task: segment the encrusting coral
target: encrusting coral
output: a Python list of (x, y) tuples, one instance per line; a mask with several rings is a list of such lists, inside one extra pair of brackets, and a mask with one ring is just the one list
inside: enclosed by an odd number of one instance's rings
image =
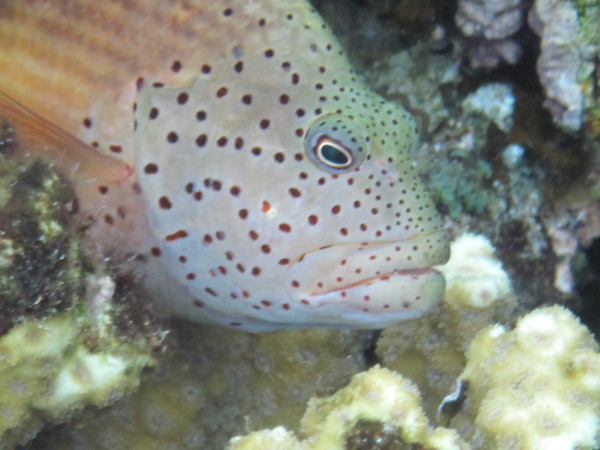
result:
[(473, 341), (467, 354), (467, 365), (460, 378), (468, 384), (464, 409), (451, 422), (462, 434), (481, 448), (510, 449), (518, 448), (523, 450), (593, 448), (597, 445), (600, 420), (600, 355), (598, 345), (591, 334), (571, 312), (559, 306), (538, 308), (520, 319), (513, 331), (495, 324), (479, 332)]
[(243, 437), (237, 437), (230, 440), (229, 450), (279, 449), (294, 450), (339, 450), (351, 448), (407, 448), (401, 444), (419, 444), (428, 449), (453, 450), (474, 448), (503, 450), (572, 449), (594, 448), (598, 442), (597, 437), (600, 421), (600, 353), (592, 335), (570, 311), (558, 306), (537, 309), (520, 319), (513, 331), (498, 325), (488, 326), (476, 335), (467, 354), (467, 365), (460, 378), (464, 389), (449, 402), (464, 401), (464, 406), (450, 422), (451, 428), (432, 428), (421, 406), (421, 397), (414, 384), (390, 370), (376, 367), (354, 376), (349, 385), (330, 397), (311, 399), (301, 423), (301, 429), (305, 439), (301, 441), (283, 427), (255, 432)]
[[(273, 450), (277, 449), (296, 450), (339, 450), (347, 448), (397, 448), (400, 443), (424, 445), (428, 449), (447, 449), (459, 450), (468, 448), (455, 431), (442, 428), (432, 429), (420, 405), (420, 394), (412, 383), (394, 372), (377, 366), (365, 372), (355, 375), (349, 385), (330, 397), (311, 399), (301, 423), (302, 433), (310, 437), (303, 441), (298, 440), (291, 432), (287, 432), (283, 427), (256, 432), (244, 437), (237, 437), (230, 440), (229, 450)], [(373, 422), (382, 426), (372, 426)]]
[(512, 36), (522, 27), (524, 12), (524, 3), (520, 0), (459, 0), (455, 17), (455, 21), (459, 29), (470, 38), (470, 49), (469, 53), (470, 63), (473, 68), (492, 68), (504, 61), (513, 64), (517, 62), (521, 55), (521, 46)]
[(584, 60), (582, 49), (578, 43), (579, 23), (577, 11), (570, 2), (553, 0), (536, 0), (529, 16), (529, 24), (541, 38), (541, 53), (537, 63), (537, 70), (540, 81), (546, 91), (546, 99), (544, 106), (551, 112), (556, 123), (570, 130), (578, 130), (581, 125), (583, 109), (583, 88), (578, 76)]

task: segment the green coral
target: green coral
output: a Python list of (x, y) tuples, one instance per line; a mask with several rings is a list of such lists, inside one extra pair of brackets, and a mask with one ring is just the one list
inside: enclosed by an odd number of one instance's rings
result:
[[(427, 184), (435, 200), (444, 206), (446, 211), (454, 220), (466, 214), (481, 214), (488, 208), (492, 194), (490, 187), (493, 174), (492, 166), (483, 153), (488, 137), (488, 129), (492, 121), (478, 110), (471, 110), (468, 114), (464, 113), (462, 121), (453, 121), (446, 128), (442, 141), (433, 143), (434, 151), (439, 151), (431, 174), (427, 176)], [(505, 121), (511, 120), (510, 114), (506, 113), (509, 117)], [(465, 106), (470, 103), (465, 101)], [(504, 108), (501, 104), (498, 108)]]
[(463, 148), (453, 148), (449, 153), (449, 159), (444, 165), (440, 166), (440, 170), (431, 175), (428, 185), (436, 200), (445, 206), (449, 215), (453, 218), (457, 218), (466, 213), (480, 214), (484, 211), (489, 202), (490, 195), (487, 189), (481, 189), (492, 176), (491, 165), (484, 160), (474, 159)]

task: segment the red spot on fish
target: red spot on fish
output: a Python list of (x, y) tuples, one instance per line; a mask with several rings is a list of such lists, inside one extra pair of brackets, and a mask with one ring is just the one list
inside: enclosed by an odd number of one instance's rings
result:
[(166, 236), (165, 237), (165, 241), (170, 242), (176, 241), (176, 240), (188, 237), (188, 233), (184, 230), (179, 230), (175, 232)]

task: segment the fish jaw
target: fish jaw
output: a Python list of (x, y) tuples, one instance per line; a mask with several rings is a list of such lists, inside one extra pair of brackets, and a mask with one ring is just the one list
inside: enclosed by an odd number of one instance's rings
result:
[(287, 294), (296, 302), (314, 310), (320, 321), (329, 325), (343, 324), (363, 328), (384, 328), (422, 315), (441, 301), (444, 293), (445, 283), (444, 276), (430, 267), (446, 262), (449, 256), (448, 245), (437, 245), (448, 240), (444, 230), (395, 241), (348, 243), (323, 247), (304, 253), (291, 263), (286, 276)]

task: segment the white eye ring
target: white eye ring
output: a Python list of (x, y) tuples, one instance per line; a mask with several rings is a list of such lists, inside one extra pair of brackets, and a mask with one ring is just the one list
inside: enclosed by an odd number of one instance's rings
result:
[(319, 161), (333, 169), (345, 169), (353, 165), (354, 159), (353, 152), (335, 140), (325, 135), (319, 137), (313, 151), (318, 161)]
[(318, 168), (325, 172), (336, 174), (347, 173), (357, 168), (363, 162), (368, 151), (368, 134), (360, 122), (349, 116), (336, 113), (317, 117), (307, 130), (304, 142), (304, 149), (310, 161)]

